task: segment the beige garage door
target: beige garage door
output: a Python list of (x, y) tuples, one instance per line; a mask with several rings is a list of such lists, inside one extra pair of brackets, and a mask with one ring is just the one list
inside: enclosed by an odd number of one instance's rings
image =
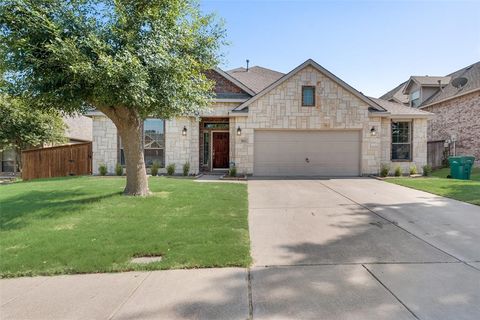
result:
[(256, 130), (254, 142), (254, 175), (259, 176), (360, 176), (360, 131), (273, 131)]

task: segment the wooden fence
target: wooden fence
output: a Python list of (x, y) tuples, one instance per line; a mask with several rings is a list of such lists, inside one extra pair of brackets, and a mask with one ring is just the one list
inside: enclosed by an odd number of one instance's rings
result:
[(438, 168), (444, 166), (445, 154), (444, 140), (440, 140), (442, 141), (431, 141), (427, 143), (427, 163), (433, 167), (431, 168)]
[(68, 176), (83, 175), (88, 175), (92, 173), (92, 142), (75, 144), (22, 151), (22, 179), (27, 180), (38, 178), (44, 178)]

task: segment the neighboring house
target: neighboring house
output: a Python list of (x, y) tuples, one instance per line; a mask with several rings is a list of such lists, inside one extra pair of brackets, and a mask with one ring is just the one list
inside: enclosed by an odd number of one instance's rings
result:
[[(69, 144), (77, 143), (86, 142), (92, 141), (92, 120), (88, 117), (80, 115), (78, 116), (66, 116), (63, 118), (65, 123), (67, 127), (65, 132), (65, 136), (68, 140)], [(17, 157), (17, 162), (19, 157), (14, 150), (8, 149), (0, 152), (0, 174), (4, 174), (6, 173), (10, 174), (14, 172), (15, 157)]]
[(428, 124), (428, 141), (432, 143), (439, 142), (440, 147), (445, 143), (450, 146), (450, 154), (454, 152), (458, 155), (475, 155), (476, 163), (480, 165), (480, 61), (448, 75), (440, 77), (426, 76), (413, 76), (408, 80), (382, 96), (381, 99), (397, 102), (425, 111), (434, 113), (435, 117)]
[[(226, 170), (230, 165), (235, 165), (239, 173), (261, 176), (351, 176), (378, 174), (382, 163), (400, 165), (406, 170), (414, 163), (420, 171), (427, 160), (427, 120), (431, 117), (430, 113), (405, 106), (399, 103), (366, 97), (312, 60), (308, 60), (287, 74), (259, 67), (247, 69), (240, 68), (225, 72), (219, 69), (209, 71), (208, 76), (216, 82), (215, 90), (216, 96), (210, 110), (193, 117), (181, 117), (169, 120), (147, 119), (144, 124), (145, 157), (147, 168), (156, 160), (163, 165), (174, 163), (178, 174), (182, 171), (182, 165), (189, 161), (192, 173)], [(114, 124), (100, 112), (95, 111), (90, 114), (93, 120), (93, 169), (96, 174), (100, 164), (105, 164), (112, 173), (116, 163), (124, 163), (122, 147)]]

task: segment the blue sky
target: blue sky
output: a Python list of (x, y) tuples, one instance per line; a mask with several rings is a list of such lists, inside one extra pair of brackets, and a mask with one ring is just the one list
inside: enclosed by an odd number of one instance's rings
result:
[(310, 57), (363, 93), (375, 97), (379, 96), (413, 75), (445, 75), (480, 60), (480, 1), (461, 2), (457, 1), (375, 1), (255, 1), (201, 0), (201, 8), (206, 12), (215, 12), (225, 20), (229, 45), (224, 50), (226, 60), (222, 68), (229, 69), (244, 65), (248, 57), (251, 66), (258, 65), (284, 72), (289, 71)]

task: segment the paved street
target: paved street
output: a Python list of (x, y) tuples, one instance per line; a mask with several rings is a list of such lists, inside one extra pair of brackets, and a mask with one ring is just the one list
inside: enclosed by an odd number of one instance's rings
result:
[(254, 264), (249, 270), (238, 268), (160, 271), (7, 279), (0, 281), (0, 319), (7, 319), (436, 319), (480, 319), (480, 207), (372, 179), (358, 179), (305, 180), (257, 179), (249, 181), (249, 220)]

